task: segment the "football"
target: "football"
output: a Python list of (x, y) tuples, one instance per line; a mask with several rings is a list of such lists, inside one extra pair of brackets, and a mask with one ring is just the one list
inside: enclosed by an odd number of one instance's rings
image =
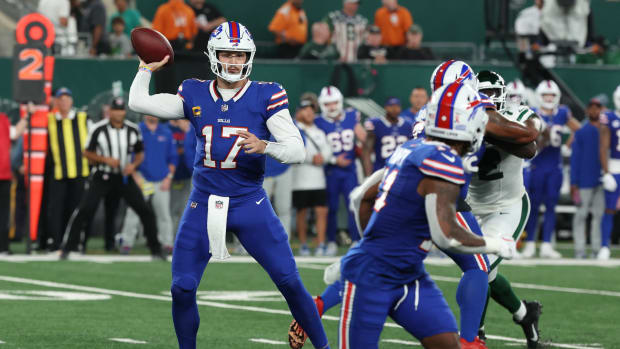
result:
[(131, 31), (131, 42), (135, 51), (142, 60), (147, 63), (158, 62), (162, 60), (166, 55), (170, 56), (169, 60), (166, 65), (167, 66), (172, 64), (174, 60), (174, 52), (167, 38), (162, 34), (156, 30), (150, 28), (140, 27), (141, 28), (136, 28)]

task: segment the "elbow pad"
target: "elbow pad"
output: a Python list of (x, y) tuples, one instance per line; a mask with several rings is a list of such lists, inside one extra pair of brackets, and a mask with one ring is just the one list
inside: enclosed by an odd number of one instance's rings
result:
[(357, 226), (360, 237), (364, 234), (363, 233), (359, 216), (359, 212), (362, 200), (365, 194), (369, 188), (376, 184), (380, 182), (382, 178), (384, 173), (384, 168), (376, 171), (364, 180), (362, 184), (353, 189), (349, 195), (349, 211), (353, 214), (356, 226)]

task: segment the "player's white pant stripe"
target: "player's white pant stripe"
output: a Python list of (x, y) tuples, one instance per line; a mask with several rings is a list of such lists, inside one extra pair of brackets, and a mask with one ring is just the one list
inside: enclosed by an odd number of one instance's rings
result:
[(414, 310), (417, 311), (419, 303), (419, 280), (417, 280), (415, 281), (416, 285), (415, 289), (414, 304)]
[(407, 294), (408, 296), (408, 286), (406, 285), (404, 285), (404, 293), (402, 297), (399, 300), (396, 305), (393, 309), (394, 311), (398, 309), (398, 308), (405, 299), (406, 301)]
[(484, 259), (483, 255), (479, 254), (475, 254), (474, 256), (480, 269), (486, 272), (488, 272), (488, 267)]
[(341, 310), (339, 336), (340, 336), (339, 345), (339, 349), (350, 349), (349, 340), (349, 334), (350, 322), (352, 317), (353, 305), (355, 293), (356, 286), (352, 283), (345, 280), (343, 302)]

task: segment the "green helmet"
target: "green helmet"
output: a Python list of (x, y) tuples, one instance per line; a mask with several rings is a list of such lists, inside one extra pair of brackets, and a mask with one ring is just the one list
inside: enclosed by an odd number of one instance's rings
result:
[(496, 72), (488, 70), (484, 70), (477, 73), (478, 85), (478, 91), (483, 93), (487, 95), (495, 104), (499, 111), (504, 109), (506, 98), (506, 87), (504, 78)]

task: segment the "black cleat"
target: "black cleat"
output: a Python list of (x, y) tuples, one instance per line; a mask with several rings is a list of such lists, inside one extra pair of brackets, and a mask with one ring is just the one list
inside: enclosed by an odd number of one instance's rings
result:
[(167, 261), (167, 254), (164, 250), (160, 250), (160, 251), (151, 255), (151, 260), (154, 261)]
[(542, 304), (537, 301), (533, 301), (529, 302), (523, 299), (527, 311), (525, 317), (521, 321), (513, 320), (522, 327), (527, 341), (527, 345), (529, 349), (536, 349), (539, 341), (539, 335), (538, 322), (540, 317), (542, 313)]
[(478, 332), (478, 336), (480, 340), (486, 341), (487, 339), (484, 328), (484, 326), (480, 328), (479, 328)]

